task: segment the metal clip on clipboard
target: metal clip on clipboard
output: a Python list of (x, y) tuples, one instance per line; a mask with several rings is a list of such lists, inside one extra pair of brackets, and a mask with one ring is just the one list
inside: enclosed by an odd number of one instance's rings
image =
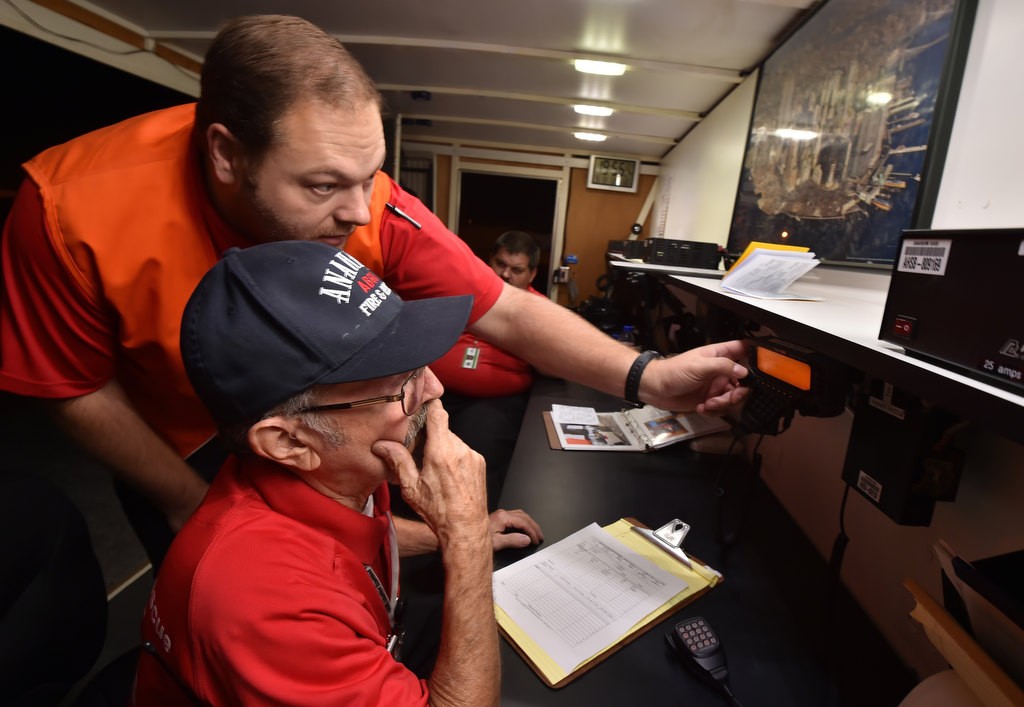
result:
[(656, 530), (652, 530), (634, 525), (632, 529), (654, 544), (675, 557), (690, 569), (694, 569), (693, 563), (682, 549), (682, 544), (690, 529), (690, 525), (678, 519), (674, 519)]

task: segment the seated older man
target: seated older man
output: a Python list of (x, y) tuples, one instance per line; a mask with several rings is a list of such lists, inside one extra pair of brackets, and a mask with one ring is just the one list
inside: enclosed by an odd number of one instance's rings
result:
[[(147, 649), (139, 659), (135, 704), (490, 705), (499, 701), (499, 655), (492, 599), (492, 549), (540, 542), (542, 533), (531, 518), (521, 511), (487, 513), (483, 460), (450, 432), (439, 397), (444, 390), (427, 365), (453, 345), (466, 323), (471, 297), (450, 297), (404, 302), (355, 258), (326, 244), (282, 241), (229, 252), (202, 280), (185, 308), (180, 343), (189, 379), (235, 453), (222, 468), (201, 505), (176, 538), (156, 580), (142, 628)], [(428, 678), (420, 679), (399, 661), (401, 603), (398, 597), (398, 556), (439, 550), (445, 570), (442, 628), (436, 662)], [(388, 482), (397, 483), (405, 500), (426, 522), (391, 518)]]

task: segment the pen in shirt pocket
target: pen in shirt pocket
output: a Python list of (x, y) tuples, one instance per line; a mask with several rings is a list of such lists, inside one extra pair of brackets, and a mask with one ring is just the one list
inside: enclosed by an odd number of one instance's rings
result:
[(389, 202), (385, 203), (386, 208), (398, 216), (404, 219), (414, 226), (418, 230), (422, 229), (422, 225), (402, 210), (402, 209)]

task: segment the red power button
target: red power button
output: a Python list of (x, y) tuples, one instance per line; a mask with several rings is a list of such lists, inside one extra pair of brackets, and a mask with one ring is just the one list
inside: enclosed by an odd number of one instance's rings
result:
[(913, 338), (916, 322), (916, 318), (900, 315), (895, 317), (893, 324), (893, 335), (905, 338)]

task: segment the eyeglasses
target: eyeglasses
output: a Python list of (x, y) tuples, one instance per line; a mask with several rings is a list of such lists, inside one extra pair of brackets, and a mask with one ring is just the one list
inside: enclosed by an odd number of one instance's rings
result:
[(422, 367), (415, 370), (405, 379), (398, 394), (381, 396), (355, 401), (318, 405), (300, 409), (297, 413), (321, 412), (352, 409), (362, 407), (392, 402), (401, 402), (403, 411), (406, 416), (411, 416), (418, 410), (421, 396), (414, 391), (412, 398), (406, 395), (406, 389), (409, 384), (414, 382), (421, 377), (424, 370)]

